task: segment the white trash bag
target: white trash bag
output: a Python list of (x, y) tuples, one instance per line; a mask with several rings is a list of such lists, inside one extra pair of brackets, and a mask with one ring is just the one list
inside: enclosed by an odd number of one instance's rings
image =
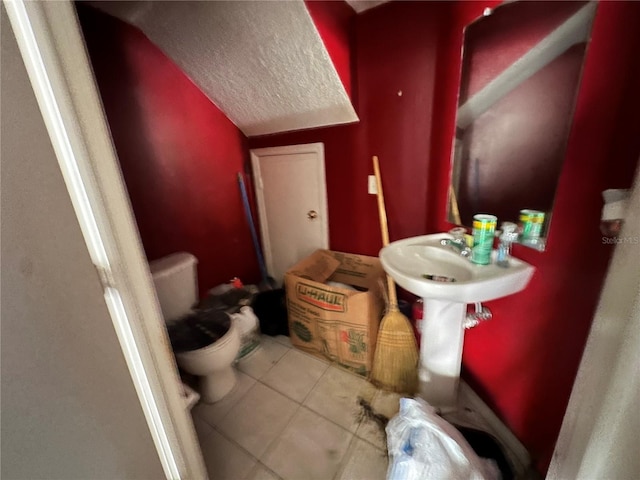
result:
[(421, 399), (401, 398), (399, 414), (391, 419), (386, 428), (388, 452), (390, 459), (386, 480), (499, 480), (501, 476), (495, 463), (479, 457), (458, 430), (435, 413), (435, 409)]

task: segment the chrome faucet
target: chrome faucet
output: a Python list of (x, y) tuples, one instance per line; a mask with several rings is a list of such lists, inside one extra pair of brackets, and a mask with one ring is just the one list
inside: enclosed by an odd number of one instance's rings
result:
[(441, 240), (440, 242), (442, 246), (447, 246), (451, 249), (457, 252), (461, 256), (466, 258), (470, 258), (472, 249), (468, 247), (465, 238), (466, 230), (462, 227), (458, 227), (449, 231), (453, 238), (446, 238)]
[(518, 240), (517, 224), (510, 222), (503, 222), (501, 226), (501, 232), (499, 236), (499, 242), (496, 259), (496, 264), (501, 267), (505, 268), (509, 268), (509, 258), (511, 254), (511, 245)]

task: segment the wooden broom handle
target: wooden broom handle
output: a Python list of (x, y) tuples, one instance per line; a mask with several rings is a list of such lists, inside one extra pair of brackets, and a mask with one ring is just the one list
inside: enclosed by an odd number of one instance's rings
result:
[[(373, 156), (373, 164), (376, 181), (378, 207), (381, 230), (383, 247), (386, 247), (389, 243), (388, 225), (385, 205), (381, 179), (381, 175), (379, 165), (379, 161), (377, 156)], [(390, 309), (397, 308), (398, 303), (394, 280), (387, 274), (387, 280), (389, 299)]]
[(389, 242), (388, 225), (384, 197), (382, 188), (381, 175), (379, 165), (379, 161), (377, 156), (373, 156), (373, 160), (374, 172), (376, 180), (378, 209), (382, 236), (382, 241), (383, 247), (387, 246)]

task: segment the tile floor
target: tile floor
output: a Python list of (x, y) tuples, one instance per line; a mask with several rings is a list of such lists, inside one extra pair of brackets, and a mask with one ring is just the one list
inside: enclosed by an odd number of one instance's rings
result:
[(385, 478), (388, 464), (384, 434), (371, 420), (362, 418), (358, 397), (367, 400), (377, 412), (390, 417), (397, 413), (399, 396), (377, 390), (363, 378), (292, 348), (288, 337), (263, 337), (262, 347), (237, 364), (238, 383), (235, 389), (221, 401), (212, 405), (200, 403), (193, 408), (192, 415), (209, 475), (211, 480), (296, 480), (300, 479), (309, 480), (376, 480)]
[[(212, 405), (199, 403), (191, 410), (210, 480), (385, 480), (388, 463), (385, 437), (382, 429), (371, 420), (362, 416), (359, 397), (369, 402), (374, 411), (390, 418), (398, 412), (400, 395), (378, 390), (361, 377), (293, 348), (287, 336), (272, 337), (263, 336), (261, 347), (237, 364), (238, 383), (233, 391), (222, 400)], [(472, 404), (468, 386), (461, 385), (458, 410), (442, 416), (448, 421), (488, 431), (499, 437)], [(538, 477), (518, 463), (518, 458), (507, 451), (510, 461), (516, 468), (516, 478), (533, 479)]]

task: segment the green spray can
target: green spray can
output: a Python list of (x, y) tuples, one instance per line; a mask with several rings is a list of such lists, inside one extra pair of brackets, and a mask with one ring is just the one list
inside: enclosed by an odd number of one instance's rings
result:
[(473, 216), (473, 245), (471, 259), (472, 262), (480, 265), (488, 265), (491, 260), (491, 255), (497, 221), (497, 217), (493, 215), (482, 214), (478, 214)]
[(529, 240), (535, 240), (540, 238), (545, 218), (545, 212), (528, 209), (520, 210), (520, 218), (519, 218), (522, 230), (522, 240), (526, 241)]

